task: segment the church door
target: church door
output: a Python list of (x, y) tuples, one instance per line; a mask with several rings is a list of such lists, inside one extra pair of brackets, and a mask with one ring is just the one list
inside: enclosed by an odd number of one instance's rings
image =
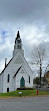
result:
[(23, 77), (22, 77), (20, 81), (20, 87), (24, 87), (25, 85), (25, 81)]

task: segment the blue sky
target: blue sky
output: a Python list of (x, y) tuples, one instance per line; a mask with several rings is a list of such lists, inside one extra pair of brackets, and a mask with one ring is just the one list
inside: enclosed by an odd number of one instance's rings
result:
[[(4, 67), (4, 61), (7, 56), (7, 62), (9, 61), (12, 56), (12, 52), (14, 48), (14, 43), (16, 35), (18, 30), (20, 30), (21, 39), (22, 39), (23, 48), (25, 52), (25, 56), (28, 61), (30, 61), (31, 57), (31, 51), (34, 45), (38, 45), (39, 43), (43, 43), (41, 44), (45, 45), (47, 52), (47, 54), (49, 54), (49, 0), (3, 0), (5, 1), (1, 0), (0, 1), (0, 72)], [(49, 57), (47, 56), (46, 64), (48, 63), (49, 59)], [(29, 52), (28, 50), (29, 48)]]

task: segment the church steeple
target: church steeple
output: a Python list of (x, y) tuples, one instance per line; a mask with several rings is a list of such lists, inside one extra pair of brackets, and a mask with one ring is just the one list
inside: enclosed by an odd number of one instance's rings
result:
[(17, 35), (15, 40), (15, 44), (17, 40), (20, 39), (20, 34), (18, 30)]
[(15, 39), (15, 43), (14, 48), (13, 55), (15, 55), (17, 51), (23, 51), (22, 48), (22, 41), (21, 40), (19, 31), (18, 30), (17, 35)]

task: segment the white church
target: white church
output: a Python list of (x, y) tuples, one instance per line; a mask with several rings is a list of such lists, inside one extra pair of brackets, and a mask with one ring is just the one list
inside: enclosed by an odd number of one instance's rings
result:
[(12, 58), (8, 63), (7, 65), (5, 62), (5, 67), (0, 74), (0, 94), (1, 92), (4, 93), (14, 91), (16, 91), (17, 88), (24, 87), (33, 87), (33, 73), (25, 58), (24, 55), (24, 50), (22, 48), (22, 42), (20, 36), (19, 31), (18, 31), (15, 41), (14, 49), (13, 53), (13, 57)]

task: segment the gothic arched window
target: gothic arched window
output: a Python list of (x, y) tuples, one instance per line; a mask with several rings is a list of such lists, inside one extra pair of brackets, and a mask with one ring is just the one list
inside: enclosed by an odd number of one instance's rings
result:
[(7, 82), (11, 81), (10, 80), (10, 75), (8, 73)]
[(9, 88), (7, 88), (7, 92), (9, 92)]
[(29, 84), (30, 82), (30, 75), (29, 77)]

